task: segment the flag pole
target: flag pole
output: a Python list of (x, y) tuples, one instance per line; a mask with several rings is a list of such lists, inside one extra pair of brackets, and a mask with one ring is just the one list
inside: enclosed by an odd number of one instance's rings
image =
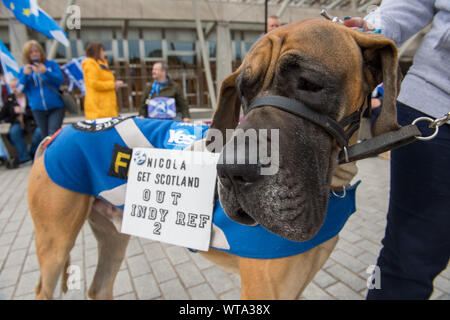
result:
[(264, 34), (267, 33), (268, 16), (268, 0), (265, 0), (264, 12), (265, 16), (265, 25)]
[[(75, 3), (75, 0), (68, 0), (64, 11), (60, 21), (60, 25), (61, 29), (65, 30), (66, 22), (68, 15), (67, 8)], [(48, 59), (53, 60), (55, 57), (58, 49), (59, 43), (57, 40), (53, 40), (48, 55)]]

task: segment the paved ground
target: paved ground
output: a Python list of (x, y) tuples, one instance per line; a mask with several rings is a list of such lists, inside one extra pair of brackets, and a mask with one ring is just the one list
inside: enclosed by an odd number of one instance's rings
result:
[[(363, 181), (357, 192), (357, 211), (349, 220), (340, 234), (341, 238), (335, 250), (325, 265), (302, 295), (301, 299), (363, 299), (367, 291), (366, 284), (368, 266), (375, 264), (380, 247), (380, 242), (384, 234), (389, 183), (388, 161), (381, 158), (372, 158), (358, 162), (360, 170), (357, 178)], [(117, 299), (239, 299), (240, 291), (240, 277), (226, 272), (196, 254), (191, 253), (183, 248), (150, 241), (145, 239), (133, 238), (130, 243), (125, 260), (115, 282), (114, 294)], [(0, 173), (0, 299), (34, 299), (33, 291), (39, 276), (33, 236), (33, 225), (27, 208), (26, 193), (27, 180), (30, 167), (8, 170), (2, 167)], [(92, 280), (97, 258), (96, 242), (89, 227), (85, 225), (80, 234), (71, 255), (73, 265), (78, 266), (81, 273), (80, 289), (71, 290), (63, 297), (57, 288), (55, 297), (61, 299), (86, 299), (86, 289)], [(431, 299), (450, 299), (450, 268), (447, 268), (435, 281), (435, 289)]]

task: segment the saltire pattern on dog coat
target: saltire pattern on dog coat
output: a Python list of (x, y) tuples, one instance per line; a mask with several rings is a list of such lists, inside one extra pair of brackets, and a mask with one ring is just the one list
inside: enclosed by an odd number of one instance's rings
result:
[(111, 161), (117, 145), (125, 149), (137, 147), (171, 149), (184, 149), (196, 141), (204, 138), (209, 127), (168, 120), (123, 117), (81, 121), (73, 125), (64, 127), (55, 139), (47, 148), (44, 155), (44, 163), (48, 174), (52, 181), (61, 186), (70, 190), (99, 197), (122, 209), (124, 204), (126, 187), (126, 179), (108, 175)]
[(355, 202), (356, 194), (356, 189), (360, 182), (359, 181), (346, 189), (346, 194), (344, 198), (340, 198), (330, 192), (327, 212), (325, 220), (322, 226), (316, 235), (311, 239), (307, 241), (301, 242), (292, 241), (281, 237), (269, 231), (260, 225), (254, 226), (249, 226), (240, 224), (233, 221), (225, 214), (218, 199), (215, 206), (213, 220), (213, 236), (211, 240), (211, 247), (231, 253), (241, 257), (261, 259), (272, 259), (290, 256), (305, 252), (323, 243), (337, 235), (344, 226), (347, 220), (356, 210)]
[[(111, 174), (112, 168), (111, 160), (115, 154), (123, 153), (122, 160), (125, 164), (127, 158), (126, 151), (135, 147), (174, 149), (185, 149), (195, 142), (204, 138), (209, 126), (188, 124), (181, 122), (169, 120), (117, 117), (117, 118), (83, 121), (63, 128), (47, 147), (44, 156), (44, 164), (47, 172), (52, 181), (60, 186), (70, 190), (104, 199), (112, 205), (122, 209), (125, 201), (126, 185), (126, 177), (117, 170), (116, 175)], [(351, 214), (355, 212), (355, 194), (358, 183), (347, 189), (345, 198), (340, 198), (330, 193), (326, 218), (319, 232), (310, 240), (303, 242), (296, 242), (277, 236), (261, 226), (246, 226), (235, 222), (227, 217), (218, 199), (214, 208), (211, 247), (243, 257), (266, 259), (285, 257), (305, 252), (337, 235)]]

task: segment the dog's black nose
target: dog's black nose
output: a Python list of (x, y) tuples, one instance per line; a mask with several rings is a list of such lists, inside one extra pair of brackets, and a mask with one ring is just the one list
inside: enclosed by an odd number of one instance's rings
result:
[(232, 182), (241, 185), (246, 184), (250, 184), (255, 182), (261, 178), (260, 171), (260, 166), (256, 164), (224, 164), (218, 163), (217, 168), (218, 174), (222, 182), (226, 187), (230, 187)]
[(225, 147), (219, 159), (217, 166), (217, 171), (222, 183), (225, 187), (229, 187), (233, 184), (240, 186), (252, 184), (261, 178), (261, 165), (256, 161), (250, 157), (248, 152), (239, 152), (239, 148), (229, 148)]

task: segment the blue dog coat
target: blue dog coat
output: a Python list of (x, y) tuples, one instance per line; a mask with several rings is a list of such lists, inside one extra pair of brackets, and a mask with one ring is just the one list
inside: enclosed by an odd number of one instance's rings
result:
[(118, 118), (83, 121), (63, 128), (53, 142), (48, 146), (44, 155), (44, 163), (48, 174), (52, 181), (61, 186), (70, 190), (99, 197), (122, 209), (125, 199), (126, 179), (115, 177), (107, 174), (116, 144), (125, 148), (143, 147), (169, 149), (184, 149), (197, 140), (204, 138), (209, 126), (194, 125), (176, 121), (151, 119), (116, 117)]
[[(178, 121), (119, 117), (115, 118), (79, 122), (71, 126), (64, 127), (48, 146), (44, 155), (44, 163), (47, 172), (52, 181), (60, 186), (73, 191), (102, 198), (117, 207), (123, 209), (126, 189), (126, 176), (111, 175), (111, 160), (115, 152), (119, 152), (123, 149), (138, 147), (173, 149), (185, 149), (194, 142), (205, 138), (208, 126), (186, 124)], [(358, 183), (347, 189), (345, 198), (340, 198), (330, 193), (328, 208), (325, 220), (319, 232), (310, 240), (303, 242), (294, 242), (275, 235), (260, 225), (256, 226), (247, 226), (234, 222), (226, 216), (218, 200), (214, 208), (211, 247), (243, 257), (265, 259), (285, 257), (302, 253), (332, 238), (339, 233), (350, 215), (355, 211), (355, 193)]]

